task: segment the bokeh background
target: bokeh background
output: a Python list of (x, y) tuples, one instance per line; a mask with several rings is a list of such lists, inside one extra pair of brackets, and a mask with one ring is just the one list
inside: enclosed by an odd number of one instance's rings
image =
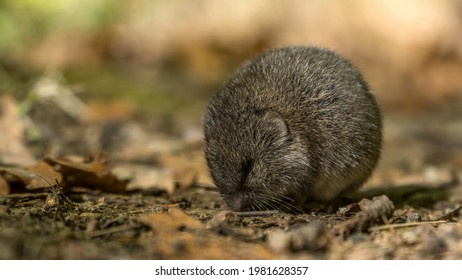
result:
[(97, 118), (128, 118), (150, 123), (160, 132), (180, 138), (192, 138), (200, 141), (202, 116), (208, 99), (233, 72), (247, 59), (268, 48), (290, 45), (316, 45), (334, 49), (347, 57), (359, 67), (376, 95), (385, 120), (385, 144), (381, 164), (383, 172), (391, 167), (404, 173), (429, 170), (442, 167), (461, 170), (462, 163), (462, 1), (456, 0), (361, 1), (357, 0), (306, 1), (246, 0), (225, 1), (203, 0), (185, 1), (175, 0), (137, 1), (93, 0), (42, 1), (34, 0), (1, 0), (0, 5), (0, 93), (12, 95), (20, 102), (25, 100), (37, 81), (44, 77), (56, 77), (96, 112)]

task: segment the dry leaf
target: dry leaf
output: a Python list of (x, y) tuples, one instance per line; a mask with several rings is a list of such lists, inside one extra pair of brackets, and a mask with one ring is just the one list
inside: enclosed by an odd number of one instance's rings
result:
[(138, 164), (117, 164), (112, 171), (118, 178), (130, 180), (127, 186), (127, 190), (148, 189), (154, 187), (167, 191), (167, 193), (172, 194), (175, 189), (175, 183), (172, 176), (172, 172), (168, 169), (159, 167), (154, 167), (150, 165)]
[[(56, 182), (61, 183), (63, 179), (60, 173), (55, 172), (51, 166), (44, 162), (39, 162), (33, 166), (29, 168), (12, 167), (4, 168), (0, 168), (0, 174), (10, 175), (8, 176), (4, 176), (4, 180), (9, 186), (18, 185), (19, 181), (22, 187), (30, 190), (49, 187), (55, 184)], [(21, 190), (15, 189), (14, 192), (17, 192)], [(8, 193), (12, 190), (8, 187)]]
[(29, 184), (25, 187), (28, 189), (35, 189), (39, 188), (48, 187), (57, 183), (59, 184), (62, 182), (63, 178), (61, 174), (55, 171), (54, 171), (53, 167), (45, 162), (42, 161), (29, 168), (29, 171), (37, 175), (29, 182)]
[(204, 228), (202, 223), (188, 215), (178, 208), (172, 208), (166, 213), (157, 213), (140, 216), (140, 221), (145, 224), (149, 226), (156, 231), (161, 232), (171, 232), (187, 230), (199, 230)]
[(85, 187), (93, 189), (98, 189), (107, 192), (124, 192), (128, 183), (128, 180), (121, 180), (111, 173), (112, 168), (107, 157), (101, 153), (95, 156), (90, 162), (76, 162), (63, 159), (57, 159), (50, 156), (46, 157), (44, 161), (52, 165), (55, 171), (60, 172), (64, 178), (67, 187)]
[(18, 112), (17, 105), (11, 97), (7, 96), (0, 96), (0, 135), (1, 133), (0, 142), (0, 163), (12, 165), (26, 166), (32, 164), (34, 160), (30, 152), (23, 144), (23, 138), (24, 132), (23, 125)]
[[(36, 174), (26, 169), (17, 167), (9, 167), (5, 168), (0, 168), (0, 174), (4, 174), (4, 177), (9, 184), (10, 185), (20, 182), (23, 187), (29, 186), (30, 185), (32, 180), (38, 177)], [(46, 188), (46, 185), (42, 186)]]
[(10, 193), (10, 188), (8, 183), (5, 178), (4, 178), (0, 176), (0, 195), (6, 195)]
[(96, 174), (98, 176), (103, 176), (110, 172), (111, 168), (109, 164), (109, 160), (107, 158), (103, 153), (98, 153), (100, 154), (95, 155), (93, 159), (89, 162), (84, 162), (82, 158), (78, 157), (72, 157), (70, 156), (65, 158), (59, 159), (53, 158), (55, 157), (49, 156), (45, 157), (44, 161), (54, 165), (58, 172), (60, 168), (66, 171), (70, 169)]

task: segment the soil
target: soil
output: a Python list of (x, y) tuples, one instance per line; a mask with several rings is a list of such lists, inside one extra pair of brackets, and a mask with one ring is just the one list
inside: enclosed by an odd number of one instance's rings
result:
[[(461, 257), (462, 227), (459, 217), (460, 207), (454, 203), (438, 202), (438, 209), (418, 208), (403, 206), (391, 211), (386, 219), (384, 212), (372, 218), (366, 227), (358, 226), (349, 227), (348, 223), (363, 213), (355, 202), (334, 213), (321, 209), (304, 214), (277, 213), (234, 213), (226, 210), (226, 206), (216, 191), (196, 186), (176, 190), (170, 195), (161, 190), (136, 191), (129, 194), (89, 193), (63, 193), (61, 188), (55, 185), (46, 193), (9, 194), (0, 198), (0, 259), (7, 259), (438, 259), (442, 258), (457, 259)], [(373, 225), (385, 225), (382, 229)], [(431, 191), (422, 186), (422, 190)]]
[[(43, 123), (48, 123), (47, 150), (42, 142), (16, 138), (18, 134), (10, 131), (11, 143), (25, 143), (14, 150), (16, 156), (6, 157), (7, 151), (3, 149), (0, 176), (0, 259), (458, 259), (462, 258), (462, 186), (460, 182), (462, 166), (460, 119), (456, 115), (436, 113), (439, 117), (428, 115), (422, 116), (386, 118), (384, 147), (380, 163), (372, 177), (358, 193), (330, 205), (308, 205), (299, 213), (287, 213), (275, 211), (257, 212), (231, 212), (211, 183), (203, 158), (200, 131), (183, 136), (160, 136), (156, 130), (127, 120), (107, 123), (71, 120), (74, 124), (70, 126), (64, 117), (44, 119)], [(14, 103), (5, 99), (1, 119), (7, 119), (8, 126), (0, 127), (4, 131), (10, 128), (29, 130), (22, 118), (14, 118)], [(100, 153), (88, 158), (79, 156), (94, 148), (96, 142), (98, 147), (104, 147), (109, 156)], [(89, 141), (96, 131), (101, 131), (99, 141)], [(7, 159), (14, 159), (14, 163), (6, 164)], [(48, 110), (56, 114), (58, 109)], [(110, 128), (111, 134), (104, 133)], [(61, 123), (53, 123), (57, 118)]]

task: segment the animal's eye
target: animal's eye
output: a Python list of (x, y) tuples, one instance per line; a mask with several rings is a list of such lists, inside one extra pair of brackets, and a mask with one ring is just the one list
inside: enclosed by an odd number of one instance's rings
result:
[(248, 159), (248, 160), (243, 161), (241, 165), (241, 173), (242, 175), (241, 179), (241, 183), (244, 183), (247, 178), (253, 167), (253, 161), (252, 159)]
[(249, 160), (244, 161), (242, 165), (242, 172), (246, 174), (250, 173), (251, 170), (253, 166), (253, 160), (251, 159), (247, 159)]

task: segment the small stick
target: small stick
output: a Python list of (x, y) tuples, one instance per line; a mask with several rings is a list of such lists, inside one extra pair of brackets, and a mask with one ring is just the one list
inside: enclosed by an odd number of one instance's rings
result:
[(266, 211), (254, 211), (236, 212), (232, 212), (238, 216), (244, 217), (255, 216), (271, 216), (271, 215), (279, 213), (279, 211), (277, 210), (270, 210)]
[(391, 224), (376, 226), (370, 227), (369, 226), (368, 231), (378, 231), (382, 230), (399, 228), (412, 227), (427, 224), (437, 224), (450, 223), (447, 221), (426, 221), (422, 222), (413, 222), (397, 224)]
[(448, 220), (455, 216), (457, 213), (458, 212), (462, 209), (462, 205), (460, 206), (459, 206), (447, 213), (441, 216), (436, 219), (437, 221), (444, 220)]
[(136, 229), (140, 226), (132, 225), (121, 225), (123, 226), (112, 227), (105, 229), (100, 230), (87, 233), (90, 238), (98, 237), (111, 234), (127, 231)]

